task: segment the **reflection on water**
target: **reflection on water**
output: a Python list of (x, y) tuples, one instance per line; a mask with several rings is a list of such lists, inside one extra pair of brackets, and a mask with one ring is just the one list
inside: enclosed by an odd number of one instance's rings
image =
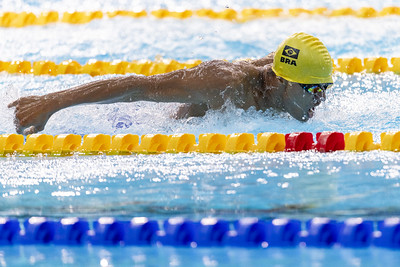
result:
[(282, 249), (278, 248), (259, 249), (239, 248), (199, 248), (193, 249), (189, 248), (155, 247), (100, 247), (96, 246), (74, 247), (52, 246), (38, 246), (6, 247), (2, 246), (0, 252), (2, 265), (18, 266), (37, 265), (45, 264), (55, 266), (63, 265), (110, 266), (225, 266), (315, 266), (398, 266), (400, 262), (398, 251), (386, 249), (373, 248), (363, 249), (341, 249), (289, 248)]
[(119, 156), (79, 156), (64, 158), (4, 158), (0, 160), (0, 168), (7, 171), (0, 174), (2, 203), (0, 207), (0, 215), (25, 218), (36, 215), (53, 217), (78, 216), (90, 218), (97, 218), (101, 216), (114, 216), (120, 218), (130, 218), (136, 216), (147, 216), (152, 218), (163, 219), (175, 216), (182, 216), (195, 219), (211, 216), (233, 219), (246, 216), (256, 216), (262, 218), (286, 217), (304, 219), (316, 216), (323, 216), (341, 219), (358, 216), (377, 219), (400, 215), (398, 205), (400, 180), (400, 155), (396, 153), (375, 151), (362, 153), (340, 152), (325, 154), (311, 152), (289, 153), (222, 154), (218, 155), (202, 154), (174, 154)]

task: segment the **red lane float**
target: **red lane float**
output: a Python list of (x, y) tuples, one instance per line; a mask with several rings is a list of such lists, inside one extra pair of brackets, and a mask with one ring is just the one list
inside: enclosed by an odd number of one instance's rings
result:
[(316, 136), (317, 143), (315, 145), (315, 149), (320, 152), (331, 152), (340, 150), (344, 150), (345, 146), (344, 134), (339, 132), (323, 132), (321, 133), (317, 133)]
[(344, 135), (343, 133), (335, 132), (324, 132), (316, 134), (316, 143), (314, 143), (312, 133), (306, 132), (300, 132), (296, 133), (285, 134), (285, 138), (286, 144), (285, 151), (289, 152), (294, 151), (301, 151), (310, 150), (314, 149), (320, 152), (331, 152), (339, 150), (344, 150), (345, 146)]
[(285, 137), (286, 146), (285, 147), (285, 151), (289, 152), (294, 151), (298, 151), (311, 150), (313, 147), (313, 134), (308, 132), (296, 132), (294, 133), (286, 134)]

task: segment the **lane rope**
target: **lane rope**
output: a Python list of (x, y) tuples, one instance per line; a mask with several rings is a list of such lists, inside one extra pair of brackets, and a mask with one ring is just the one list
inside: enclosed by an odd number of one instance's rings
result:
[(23, 222), (23, 230), (19, 219), (1, 218), (0, 223), (0, 245), (39, 245), (48, 244), (68, 246), (87, 245), (112, 246), (147, 246), (198, 247), (242, 247), (246, 248), (257, 247), (261, 248), (274, 247), (308, 247), (331, 248), (335, 247), (350, 248), (360, 248), (377, 247), (395, 249), (400, 249), (400, 218), (387, 218), (381, 221), (366, 220), (361, 218), (350, 218), (343, 221), (339, 221), (327, 218), (314, 218), (305, 222), (293, 219), (283, 219), (263, 220), (256, 218), (244, 218), (234, 221), (212, 218), (205, 218), (199, 221), (195, 221), (178, 217), (167, 219), (163, 221), (152, 220), (145, 217), (135, 217), (130, 220), (120, 220), (110, 217), (103, 217), (91, 222), (82, 218), (65, 218), (58, 220), (53, 220), (42, 217), (30, 217)]
[[(179, 62), (173, 59), (158, 59), (154, 61), (148, 60), (141, 60), (125, 61), (117, 60), (109, 62), (107, 61), (100, 61), (93, 59), (82, 65), (73, 59), (63, 61), (59, 64), (48, 60), (43, 60), (31, 62), (23, 60), (7, 61), (0, 61), (0, 72), (4, 71), (13, 74), (53, 75), (51, 76), (66, 74), (88, 74), (92, 76), (111, 74), (121, 74), (134, 73), (148, 76), (150, 75), (161, 74), (181, 69), (185, 69), (195, 67), (203, 62), (200, 60), (189, 60), (185, 62)], [(349, 74), (360, 73), (380, 73), (390, 71), (400, 75), (400, 57), (393, 57), (389, 59), (384, 57), (371, 57), (362, 59), (354, 57), (352, 58), (339, 58), (333, 61), (333, 68), (335, 72), (341, 72)]]
[(74, 134), (63, 134), (54, 136), (46, 134), (34, 134), (26, 136), (15, 134), (6, 134), (0, 135), (0, 156), (6, 157), (13, 156), (60, 156), (83, 155), (122, 155), (145, 154), (176, 153), (190, 153), (194, 152), (201, 153), (262, 153), (312, 151), (324, 153), (344, 150), (359, 152), (378, 150), (400, 152), (400, 131), (385, 132), (380, 134), (381, 143), (374, 142), (372, 132), (361, 131), (343, 134), (339, 132), (323, 132), (315, 134), (315, 139), (311, 132), (298, 132), (286, 134), (267, 132), (257, 134), (256, 138), (252, 133), (236, 133), (228, 135), (213, 133), (200, 134), (197, 140), (195, 135), (187, 133), (169, 135), (159, 134), (148, 134), (140, 136), (132, 134), (120, 134), (111, 136), (106, 134), (91, 134), (82, 136)]
[(241, 23), (258, 19), (289, 17), (312, 16), (337, 17), (340, 16), (352, 16), (360, 18), (373, 18), (393, 15), (400, 16), (400, 7), (392, 6), (394, 7), (385, 7), (380, 10), (370, 7), (363, 7), (359, 9), (346, 8), (330, 9), (323, 7), (312, 9), (297, 8), (287, 9), (278, 8), (266, 9), (247, 8), (242, 10), (236, 10), (229, 8), (222, 11), (217, 11), (210, 9), (187, 10), (181, 11), (172, 11), (164, 9), (149, 11), (143, 10), (138, 12), (126, 10), (106, 11), (88, 11), (64, 12), (50, 11), (37, 14), (30, 12), (3, 12), (0, 16), (0, 27), (23, 27), (35, 25), (45, 25), (59, 22), (73, 24), (84, 24), (96, 19), (111, 18), (121, 16), (134, 18), (153, 17), (159, 19), (169, 18), (180, 19), (187, 19), (193, 17), (224, 20)]

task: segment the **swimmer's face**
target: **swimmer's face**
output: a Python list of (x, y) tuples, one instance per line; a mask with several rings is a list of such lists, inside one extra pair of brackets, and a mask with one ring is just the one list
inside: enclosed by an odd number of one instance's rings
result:
[(315, 107), (321, 104), (326, 98), (325, 90), (320, 90), (312, 88), (308, 90), (303, 88), (304, 86), (297, 83), (287, 82), (286, 80), (287, 85), (285, 88), (284, 100), (285, 106), (286, 111), (296, 119), (302, 121), (306, 121), (313, 117), (315, 111)]

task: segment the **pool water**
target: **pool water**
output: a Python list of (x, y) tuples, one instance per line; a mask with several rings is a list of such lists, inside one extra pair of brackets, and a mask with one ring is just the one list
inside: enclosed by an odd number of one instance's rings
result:
[(194, 249), (167, 247), (158, 248), (148, 247), (94, 247), (30, 246), (0, 247), (0, 264), (12, 262), (12, 266), (22, 266), (37, 265), (42, 266), (44, 262), (52, 266), (158, 266), (283, 266), (299, 266), (303, 267), (316, 266), (396, 266), (400, 263), (398, 251), (383, 249), (325, 249), (307, 248), (293, 249), (289, 248), (283, 249), (272, 248), (268, 249), (213, 248), (198, 248)]
[(66, 216), (75, 216), (93, 219), (103, 216), (111, 216), (121, 219), (128, 219), (134, 216), (144, 216), (160, 220), (175, 216), (181, 216), (196, 220), (210, 216), (225, 218), (231, 220), (247, 216), (268, 219), (279, 217), (295, 218), (304, 220), (318, 216), (345, 219), (351, 217), (362, 217), (375, 220), (399, 215), (398, 200), (400, 196), (399, 186), (400, 158), (397, 153), (376, 151), (361, 153), (339, 152), (327, 154), (308, 152), (296, 153), (224, 154), (220, 155), (196, 154), (180, 154), (117, 156), (97, 156), (61, 158), (17, 158), (3, 159), (0, 163), (3, 170), (1, 184), (2, 204), (0, 208), (0, 215), (24, 218), (37, 215), (55, 218)]
[[(319, 216), (341, 220), (352, 217), (361, 217), (376, 220), (400, 215), (400, 153), (377, 151), (358, 153), (344, 151), (324, 154), (315, 152), (227, 154), (164, 154), (160, 155), (47, 157), (25, 158), (0, 158), (0, 215), (25, 219), (32, 216), (44, 216), (55, 219), (76, 216), (94, 220), (105, 215), (122, 219), (143, 216), (159, 220), (179, 216), (196, 220), (210, 216), (232, 220), (250, 216), (266, 219), (283, 217), (304, 220)], [(116, 60), (154, 59), (160, 56), (184, 61), (190, 59), (219, 59), (258, 58), (272, 52), (282, 40), (294, 32), (303, 31), (316, 35), (325, 43), (333, 58), (345, 57), (400, 56), (399, 15), (371, 19), (310, 17), (257, 20), (242, 24), (196, 18), (185, 20), (143, 18), (139, 19), (121, 18), (96, 20), (84, 25), (52, 24), (42, 27), (0, 28), (0, 60), (7, 61), (21, 59), (32, 61), (47, 59), (57, 63), (71, 58), (83, 64), (90, 59), (111, 61)], [(335, 85), (327, 93), (327, 101), (317, 108), (315, 116), (306, 123), (299, 122), (287, 115), (270, 110), (264, 112), (238, 109), (228, 102), (221, 110), (208, 111), (204, 117), (175, 120), (172, 116), (180, 104), (143, 102), (118, 104), (77, 106), (60, 111), (52, 116), (43, 132), (48, 134), (73, 133), (77, 134), (100, 133), (110, 134), (191, 133), (197, 135), (209, 132), (228, 134), (238, 132), (274, 132), (287, 133), (301, 131), (316, 133), (322, 131), (371, 131), (376, 142), (380, 142), (380, 132), (399, 130), (400, 114), (400, 76), (388, 72), (380, 74), (334, 74)], [(180, 266), (255, 266), (269, 264), (275, 266), (287, 265), (312, 266), (395, 266), (400, 260), (399, 252), (386, 249), (317, 249), (307, 248), (285, 249), (252, 249), (226, 248), (196, 249), (178, 248), (16, 246), (0, 248), (0, 265), (22, 266), (30, 264), (108, 266), (134, 265), (153, 266), (163, 265)], [(0, 2), (0, 11), (88, 10), (141, 9), (167, 8), (172, 10), (206, 8), (223, 9), (229, 7), (239, 10), (250, 5), (247, 1), (197, 1), (193, 3), (185, 1), (148, 1), (139, 4), (123, 1), (101, 2), (60, 0), (52, 2), (32, 1)], [(0, 133), (14, 133), (13, 113), (6, 105), (21, 96), (54, 92), (92, 81), (116, 76), (91, 77), (86, 75), (34, 76), (0, 73)], [(385, 6), (400, 6), (400, 1), (336, 1), (287, 1), (252, 1), (251, 6), (261, 8), (322, 7), (334, 8), (371, 6), (380, 9)]]

